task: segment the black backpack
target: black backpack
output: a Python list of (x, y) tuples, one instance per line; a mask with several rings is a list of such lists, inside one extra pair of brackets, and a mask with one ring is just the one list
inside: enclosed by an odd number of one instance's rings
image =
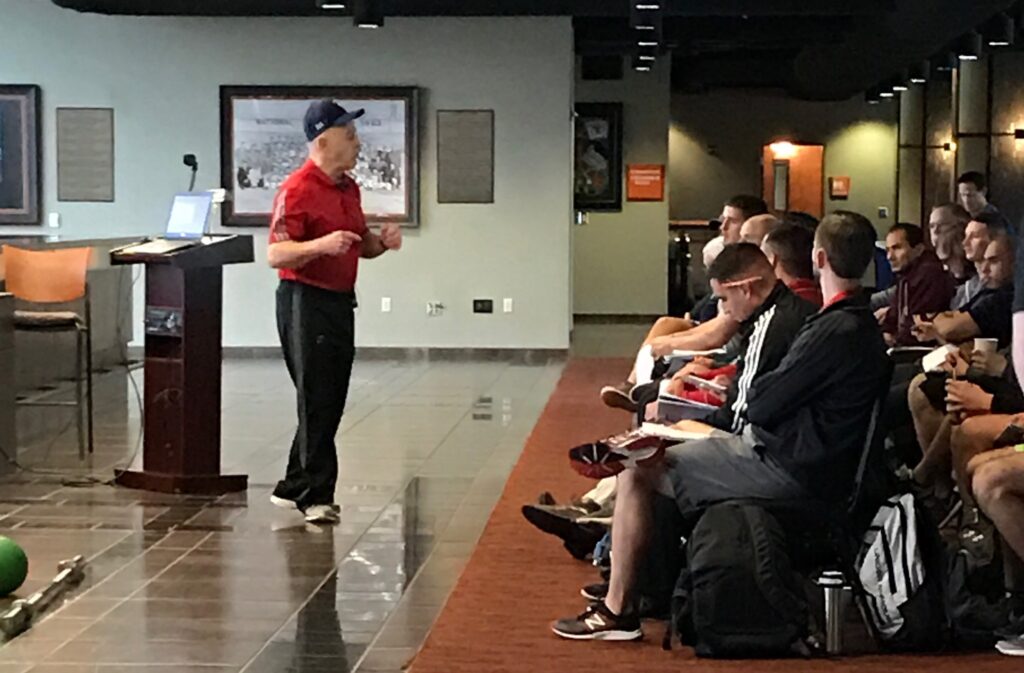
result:
[[(886, 636), (879, 631), (892, 613), (887, 613), (884, 602), (872, 597), (876, 590), (864, 584), (867, 619), (873, 622), (883, 648), (891, 652), (937, 652), (945, 647), (949, 632), (943, 593), (946, 570), (943, 546), (937, 528), (925, 508), (909, 496), (896, 494), (883, 504), (865, 534), (865, 539), (857, 564), (858, 572), (866, 562), (872, 567), (879, 567), (876, 559), (866, 559), (867, 539), (875, 535), (883, 553), (880, 570), (884, 570), (888, 579), (887, 586), (879, 586), (878, 590), (895, 593), (900, 586), (911, 587), (916, 576), (921, 578), (919, 586), (897, 610), (903, 622), (895, 633)], [(913, 554), (908, 535), (910, 525), (914, 526), (917, 549), (920, 556), (920, 567), (909, 565), (908, 555)], [(888, 531), (895, 535), (890, 538), (881, 522), (888, 517), (898, 525)], [(897, 563), (891, 549), (898, 547), (904, 552), (903, 563)]]
[(670, 646), (672, 633), (677, 634), (682, 642), (694, 647), (697, 655), (703, 657), (766, 657), (810, 654), (807, 644), (810, 619), (801, 577), (792, 569), (784, 531), (774, 516), (759, 506), (739, 503), (723, 503), (709, 508), (700, 519), (687, 542), (687, 566), (681, 573), (672, 597), (672, 623), (666, 637), (666, 646)]

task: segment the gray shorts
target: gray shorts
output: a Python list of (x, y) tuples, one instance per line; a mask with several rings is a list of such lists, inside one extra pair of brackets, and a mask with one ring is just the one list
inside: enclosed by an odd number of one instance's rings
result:
[(718, 501), (749, 498), (764, 499), (791, 499), (805, 497), (806, 493), (796, 480), (769, 456), (760, 454), (755, 450), (756, 442), (748, 430), (742, 436), (718, 431), (705, 439), (688, 441), (669, 448), (666, 453), (665, 477), (659, 490), (666, 495), (674, 498), (682, 512), (688, 513)]

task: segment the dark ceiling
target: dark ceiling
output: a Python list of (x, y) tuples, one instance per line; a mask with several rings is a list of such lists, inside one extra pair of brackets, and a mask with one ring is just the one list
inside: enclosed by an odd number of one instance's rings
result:
[[(899, 74), (902, 70), (945, 49), (967, 31), (980, 26), (1001, 11), (1017, 13), (1018, 0), (660, 0), (663, 23), (662, 46), (673, 58), (673, 87), (679, 91), (726, 87), (779, 87), (800, 98), (835, 100), (848, 98)], [(634, 0), (378, 0), (385, 16), (464, 16), (560, 15), (573, 16), (577, 51), (585, 57), (615, 54), (632, 55), (636, 33), (630, 29), (629, 15)], [(57, 5), (81, 11), (137, 15), (284, 16), (337, 16), (338, 12), (319, 10), (316, 0), (53, 0)]]

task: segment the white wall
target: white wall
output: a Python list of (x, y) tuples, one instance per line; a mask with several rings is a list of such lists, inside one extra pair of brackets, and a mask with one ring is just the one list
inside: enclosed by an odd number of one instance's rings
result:
[[(90, 15), (59, 9), (46, 0), (0, 0), (0, 82), (39, 84), (43, 91), (44, 212), (62, 215), (61, 237), (100, 237), (161, 231), (171, 195), (187, 187), (187, 170), (181, 164), (182, 153), (196, 153), (201, 164), (196, 188), (219, 187), (219, 88), (220, 84), (411, 85), (421, 87), (421, 229), (408, 231), (404, 251), (363, 264), (360, 275), (357, 343), (364, 346), (565, 348), (568, 344), (571, 193), (571, 110), (574, 65), (571, 22), (566, 18), (438, 19), (388, 19), (382, 31), (357, 30), (348, 18), (139, 18)], [(61, 106), (106, 106), (115, 108), (116, 201), (110, 205), (56, 202), (55, 108)], [(438, 205), (436, 199), (436, 109), (486, 108), (495, 110), (495, 203), (490, 205)], [(228, 268), (225, 283), (224, 343), (228, 346), (276, 346), (273, 310), (274, 275), (265, 265), (265, 233), (252, 229), (231, 231), (256, 235), (257, 264)], [(497, 314), (472, 315), (472, 298), (494, 298)], [(424, 304), (437, 300), (448, 307), (443, 317), (427, 318)], [(514, 297), (515, 313), (500, 314), (501, 297)], [(41, 232), (39, 228), (0, 227), (0, 233)], [(380, 297), (392, 297), (392, 313), (380, 313)]]
[(574, 228), (574, 312), (580, 314), (664, 314), (667, 301), (667, 253), (670, 176), (666, 176), (665, 199), (657, 202), (631, 202), (626, 199), (625, 167), (631, 164), (663, 164), (668, 174), (668, 140), (670, 116), (670, 61), (666, 56), (657, 61), (651, 72), (638, 73), (627, 67), (622, 81), (577, 81), (576, 100), (580, 102), (623, 102), (623, 192), (621, 212), (591, 212), (588, 224)]

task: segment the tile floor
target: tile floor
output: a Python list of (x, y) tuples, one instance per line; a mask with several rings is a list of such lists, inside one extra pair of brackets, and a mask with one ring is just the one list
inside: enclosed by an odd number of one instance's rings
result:
[[(121, 489), (101, 483), (137, 449), (139, 416), (134, 387), (123, 372), (112, 372), (97, 380), (97, 453), (80, 464), (66, 412), (23, 407), (18, 419), (23, 443), (18, 461), (35, 472), (21, 471), (0, 481), (0, 534), (15, 538), (29, 552), (31, 577), (19, 593), (24, 596), (50, 580), (60, 559), (81, 553), (90, 559), (86, 582), (30, 631), (0, 647), (0, 673), (106, 673), (134, 671), (291, 672), (398, 671), (414, 655), (454, 584), (479, 535), (528, 434), (560, 375), (561, 361), (527, 366), (501, 362), (437, 363), (358, 362), (339, 442), (342, 479), (337, 492), (343, 523), (335, 528), (308, 527), (297, 513), (278, 510), (266, 501), (272, 484), (283, 471), (293, 427), (293, 395), (283, 366), (274, 360), (228, 361), (224, 368), (223, 462), (225, 470), (249, 473), (249, 491), (217, 498), (173, 496)], [(0, 598), (0, 611), (11, 602)]]
[[(0, 534), (15, 538), (30, 555), (30, 577), (18, 594), (25, 596), (51, 579), (60, 560), (80, 553), (89, 559), (86, 581), (26, 633), (0, 646), (0, 673), (308, 673), (360, 671), (384, 673), (402, 670), (418, 649), (468, 559), (528, 435), (561, 374), (562, 360), (526, 365), (503, 362), (357, 362), (339, 441), (341, 525), (329, 529), (306, 525), (298, 514), (273, 508), (266, 499), (283, 470), (293, 427), (294, 395), (283, 364), (275, 360), (231, 360), (224, 365), (222, 462), (225, 471), (249, 474), (249, 491), (216, 498), (163, 495), (108, 486), (113, 467), (131, 463), (140, 445), (137, 386), (141, 386), (141, 372), (113, 371), (96, 379), (96, 453), (83, 463), (78, 460), (73, 427), (65, 410), (19, 409), (20, 470), (0, 478)], [(582, 325), (573, 336), (575, 355), (627, 355), (644, 331), (637, 326)], [(12, 601), (0, 598), (0, 612)]]

